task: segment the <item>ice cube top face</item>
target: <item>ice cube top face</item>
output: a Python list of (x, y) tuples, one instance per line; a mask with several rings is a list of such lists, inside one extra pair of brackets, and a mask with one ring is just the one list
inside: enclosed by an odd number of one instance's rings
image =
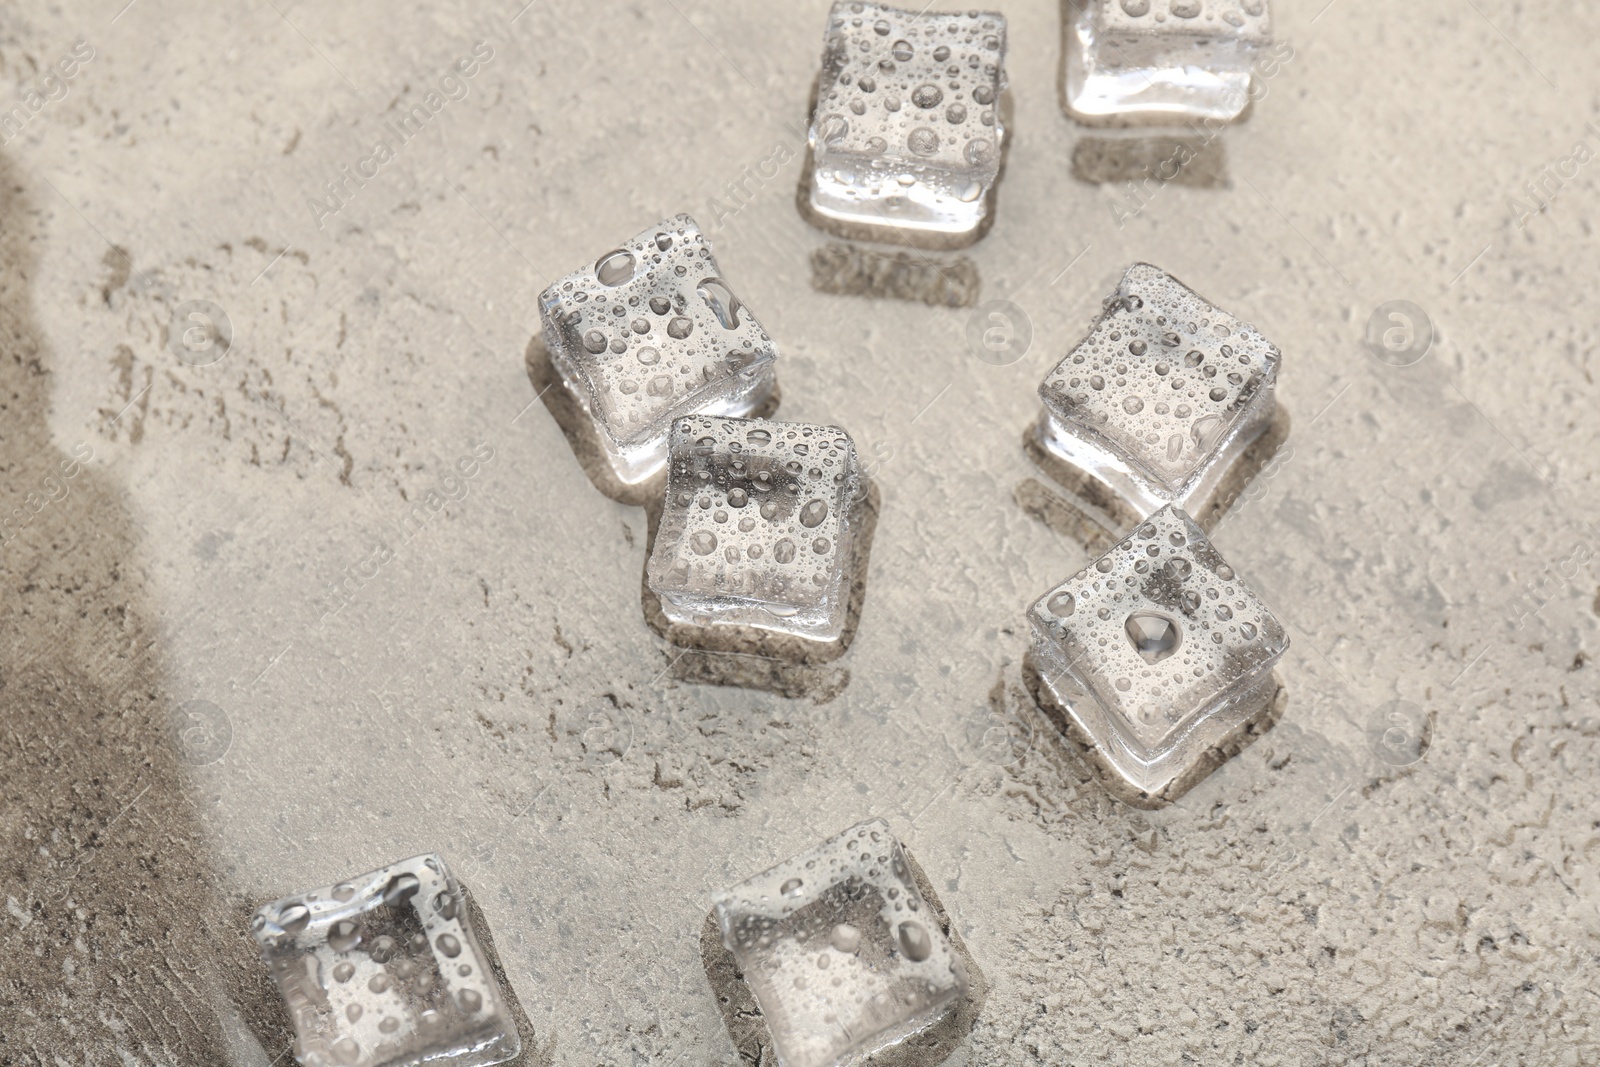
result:
[(827, 641), (840, 635), (849, 591), (856, 506), (861, 499), (862, 485), (853, 441), (838, 427), (697, 415), (678, 419), (671, 429), (666, 502), (646, 575), (651, 589), (661, 596), (669, 618), (686, 622), (697, 616)]
[(1213, 306), (1170, 275), (1145, 263), (1129, 267), (1089, 334), (1046, 377), (1039, 392), (1057, 438), (1076, 438), (1088, 452), (1103, 451), (1105, 464), (1124, 467), (1147, 491), (1141, 514), (1169, 502), (1185, 503), (1217, 462), (1225, 464), (1271, 420), (1280, 354), (1254, 327)]
[(1169, 506), (1154, 514), (1101, 559), (1039, 599), (1029, 611), (1035, 646), (1045, 673), (1064, 673), (1102, 707), (1110, 724), (1137, 758), (1152, 763), (1206, 712), (1248, 692), (1266, 678), (1289, 644), (1284, 628), (1182, 510)]
[(965, 969), (918, 890), (901, 847), (883, 820), (861, 824), (715, 897), (715, 908), (725, 946), (734, 954), (768, 1024), (778, 1061), (784, 1067), (834, 1067), (907, 1036), (936, 1021), (966, 993)]
[(810, 141), (813, 157), (811, 207), (826, 217), (871, 228), (892, 226), (950, 236), (975, 233), (987, 213), (985, 199), (998, 174), (1004, 133), (998, 105), (1005, 83), (1006, 20), (997, 13), (930, 14), (861, 2), (839, 2), (831, 9)]
[(1070, 113), (1086, 122), (1131, 122), (1203, 119), (1226, 122), (1238, 117), (1247, 104), (1251, 67), (1257, 54), (1273, 40), (1267, 0), (1092, 0), (1067, 14), (1073, 21), (1067, 30), (1067, 100)]
[(623, 480), (633, 482), (659, 468), (667, 428), (674, 417), (693, 411), (745, 414), (759, 406), (770, 392), (776, 345), (722, 277), (709, 244), (691, 217), (680, 215), (648, 229), (547, 289), (539, 300), (546, 345), (558, 370), (586, 405)]
[(334, 885), (281, 899), (258, 909), (251, 930), (292, 1017), (297, 1060), (308, 1067), (386, 1067), (426, 1063), (478, 1067), (501, 1063), (520, 1054), (520, 1038), (470, 927), (464, 895), (440, 857), (427, 854)]

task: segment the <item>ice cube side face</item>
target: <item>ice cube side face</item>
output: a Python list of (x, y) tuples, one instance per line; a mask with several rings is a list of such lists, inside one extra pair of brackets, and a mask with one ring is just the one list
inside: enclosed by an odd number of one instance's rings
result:
[(950, 238), (976, 234), (986, 217), (988, 195), (998, 176), (1004, 132), (999, 105), (1005, 82), (1006, 19), (997, 13), (929, 14), (876, 4), (841, 0), (830, 12), (817, 100), (809, 135), (813, 166), (810, 181), (811, 208), (825, 218), (869, 231), (895, 228)]
[(1204, 300), (1172, 276), (1147, 263), (1130, 266), (1087, 337), (1048, 374), (1038, 390), (1046, 412), (1038, 427), (1042, 444), (1060, 458), (1095, 475), (1118, 491), (1140, 516), (1171, 503), (1191, 507), (1216, 488), (1245, 448), (1265, 431), (1273, 418), (1280, 352), (1254, 328)]
[(1136, 124), (1193, 120), (1224, 124), (1238, 118), (1248, 104), (1252, 66), (1259, 54), (1273, 42), (1268, 0), (1092, 0), (1082, 5), (1063, 5), (1066, 28), (1066, 99), (1069, 115), (1088, 124)]
[(1041, 681), (1128, 782), (1142, 789), (1160, 786), (1177, 775), (1199, 754), (1189, 742), (1222, 733), (1261, 712), (1272, 695), (1271, 670), (1288, 646), (1288, 636), (1277, 619), (1214, 548), (1198, 525), (1180, 509), (1170, 506), (1155, 513), (1101, 559), (1038, 599), (1028, 613)]
[(634, 485), (656, 473), (664, 462), (667, 431), (674, 417), (693, 412), (745, 415), (761, 407), (772, 391), (777, 347), (722, 277), (709, 243), (691, 217), (681, 214), (648, 229), (546, 289), (539, 299), (544, 341), (557, 371), (591, 416), (612, 467), (623, 482)]
[(917, 888), (901, 846), (882, 819), (858, 825), (773, 868), (715, 896), (715, 910), (725, 946), (733, 953), (764, 1014), (781, 1067), (834, 1067), (898, 1041), (935, 1023), (966, 994), (965, 969)]
[(697, 415), (678, 419), (671, 429), (666, 500), (647, 572), (648, 587), (659, 596), (668, 620), (687, 624), (752, 626), (817, 641), (837, 640), (844, 626), (863, 485), (852, 440), (838, 427)]
[(487, 1067), (518, 1056), (521, 1041), (497, 982), (489, 970), (469, 922), (465, 896), (440, 857), (425, 854), (335, 885), (290, 896), (259, 908), (251, 929), (294, 1023), (296, 1060), (307, 1067), (406, 1067), (423, 1063), (463, 1067)]

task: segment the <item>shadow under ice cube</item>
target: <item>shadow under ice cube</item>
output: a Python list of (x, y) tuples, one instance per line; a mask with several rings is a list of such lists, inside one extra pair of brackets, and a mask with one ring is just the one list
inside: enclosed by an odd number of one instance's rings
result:
[(1040, 598), (1031, 608), (1032, 666), (1041, 699), (1053, 716), (1093, 746), (1093, 753), (1117, 791), (1130, 799), (1168, 801), (1209, 772), (1214, 754), (1268, 718), (1280, 688), (1272, 669), (1290, 643), (1283, 627), (1182, 510), (1170, 506), (1155, 513), (1101, 559)]
[(1126, 125), (1193, 120), (1224, 124), (1239, 117), (1249, 103), (1253, 64), (1273, 40), (1268, 0), (1064, 0), (1065, 62), (1065, 101), (1069, 115), (1088, 125)]
[(999, 173), (1004, 133), (999, 100), (1005, 88), (1006, 19), (993, 11), (944, 14), (908, 11), (879, 4), (842, 0), (831, 9), (809, 140), (811, 159), (803, 202), (814, 223), (849, 238), (895, 240), (931, 247), (957, 247), (979, 238), (992, 214), (991, 193)]
[(1171, 502), (1202, 515), (1247, 447), (1266, 431), (1276, 411), (1275, 386), (1282, 354), (1253, 327), (1215, 307), (1159, 268), (1143, 263), (1130, 266), (1090, 332), (1046, 377), (1038, 389), (1045, 411), (1035, 430), (1043, 449), (1087, 478), (1101, 500), (1119, 503), (1135, 520)]
[(295, 1057), (306, 1067), (408, 1067), (424, 1063), (463, 1067), (488, 1067), (519, 1055), (520, 1037), (495, 977), (491, 973), (470, 924), (465, 895), (438, 855), (419, 856), (335, 885), (281, 899), (258, 909), (251, 927), (295, 1026)]
[(715, 896), (715, 912), (724, 945), (734, 955), (764, 1017), (780, 1067), (834, 1067), (921, 1032), (949, 1012), (966, 993), (968, 981), (962, 962), (918, 889), (902, 847), (882, 819), (858, 825), (773, 868)]
[(819, 642), (839, 640), (845, 622), (853, 574), (854, 552), (865, 494), (853, 441), (838, 427), (697, 415), (678, 419), (671, 431), (666, 500), (646, 576), (669, 621), (694, 625), (755, 627)]
[(743, 415), (757, 410), (772, 394), (777, 347), (722, 277), (709, 243), (690, 216), (679, 215), (647, 230), (545, 290), (539, 299), (543, 338), (554, 366), (593, 420), (606, 455), (621, 482), (634, 485), (658, 471), (664, 459), (667, 433), (673, 419), (692, 412)]

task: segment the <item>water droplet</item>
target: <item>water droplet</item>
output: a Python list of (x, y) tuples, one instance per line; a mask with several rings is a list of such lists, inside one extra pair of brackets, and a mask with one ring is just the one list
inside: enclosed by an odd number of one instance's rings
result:
[(1145, 405), (1143, 400), (1139, 397), (1135, 396), (1129, 396), (1124, 399), (1122, 403), (1122, 407), (1128, 414), (1133, 415), (1137, 414), (1143, 410)]
[(347, 982), (350, 978), (354, 976), (355, 968), (353, 964), (348, 961), (342, 961), (333, 968), (332, 975), (335, 981), (339, 983)]
[(600, 354), (605, 352), (608, 346), (607, 340), (604, 334), (598, 330), (590, 330), (584, 334), (583, 343), (586, 350), (593, 354)]
[(857, 928), (847, 923), (841, 923), (834, 926), (830, 934), (830, 943), (833, 948), (844, 954), (853, 954), (858, 950), (861, 939), (861, 933)]
[(1209, 392), (1209, 396), (1212, 401), (1217, 402), (1221, 402), (1227, 398), (1227, 391), (1224, 387), (1218, 386), (1213, 388)]
[(1217, 616), (1220, 620), (1227, 621), (1233, 617), (1233, 612), (1229, 605), (1223, 604), (1217, 607), (1216, 612)]
[(1257, 633), (1257, 627), (1251, 623), (1247, 622), (1240, 623), (1240, 631), (1243, 637), (1248, 640), (1254, 638)]
[(1060, 618), (1066, 618), (1072, 616), (1076, 608), (1076, 599), (1071, 592), (1062, 591), (1051, 597), (1047, 604), (1047, 609), (1054, 615)]
[(728, 492), (727, 501), (730, 506), (736, 508), (744, 508), (748, 503), (748, 494), (743, 488), (734, 488)]
[(912, 45), (907, 41), (903, 39), (896, 41), (891, 50), (891, 54), (895, 60), (902, 62), (906, 62), (912, 59), (914, 54)]
[(672, 338), (681, 340), (689, 337), (693, 330), (693, 324), (691, 320), (682, 316), (676, 316), (668, 323), (667, 332)]
[(467, 1014), (474, 1014), (482, 1008), (483, 1002), (481, 995), (473, 989), (462, 989), (457, 994), (457, 1002), (462, 1011)]
[(1180, 644), (1180, 631), (1176, 622), (1166, 616), (1150, 612), (1136, 612), (1128, 616), (1125, 625), (1127, 635), (1136, 652), (1148, 663), (1153, 664), (1160, 662), (1173, 654)]
[(798, 551), (794, 542), (788, 538), (783, 538), (778, 541), (773, 550), (773, 559), (780, 564), (786, 564), (792, 562), (796, 557)]
[(333, 1053), (338, 1062), (349, 1065), (357, 1063), (361, 1056), (361, 1049), (358, 1043), (352, 1038), (346, 1036), (338, 1039), (332, 1046)]
[(278, 914), (278, 925), (289, 934), (297, 934), (305, 929), (310, 919), (310, 911), (302, 904), (297, 903), (286, 906)]
[(902, 953), (912, 962), (921, 962), (929, 958), (932, 952), (932, 942), (926, 929), (919, 923), (913, 920), (907, 920), (898, 925), (897, 938)]
[(803, 887), (803, 880), (799, 878), (791, 878), (784, 882), (780, 888), (780, 895), (791, 897), (798, 895)]
[(937, 151), (939, 143), (938, 135), (931, 129), (927, 127), (917, 127), (910, 132), (907, 137), (907, 145), (914, 152), (920, 155), (930, 155)]
[[(724, 282), (717, 278), (708, 278), (701, 281), (696, 292), (712, 311), (724, 329), (734, 330), (740, 325), (738, 315), (741, 305), (738, 299)], [(673, 324), (669, 324), (669, 334), (671, 333)], [(682, 336), (688, 336), (687, 329)]]
[(965, 121), (967, 114), (965, 106), (959, 103), (953, 103), (946, 111), (946, 120), (953, 124), (959, 124)]
[(799, 518), (801, 525), (807, 528), (814, 528), (821, 524), (828, 514), (828, 505), (820, 499), (812, 499), (800, 509)]
[(346, 1013), (347, 1017), (351, 1023), (355, 1023), (359, 1021), (364, 1011), (362, 1005), (358, 1003), (350, 1003), (346, 1009)]
[(924, 84), (912, 90), (911, 97), (913, 104), (922, 109), (930, 109), (938, 106), (943, 100), (943, 91), (933, 84)]
[(627, 250), (619, 249), (604, 256), (596, 264), (597, 279), (604, 285), (610, 287), (620, 286), (630, 280), (634, 275), (636, 260), (633, 254)]
[(689, 539), (690, 548), (697, 554), (702, 556), (711, 554), (716, 549), (718, 542), (715, 534), (709, 531), (701, 530), (694, 533)]
[(368, 983), (368, 988), (372, 993), (381, 994), (385, 992), (390, 988), (391, 980), (387, 973), (380, 972), (372, 976)]
[(1121, 0), (1121, 6), (1124, 13), (1131, 17), (1140, 17), (1148, 13), (1150, 8), (1150, 0)]
[(1180, 557), (1167, 560), (1162, 569), (1166, 577), (1175, 581), (1182, 581), (1187, 579), (1192, 572), (1192, 564), (1186, 559)]
[(358, 924), (350, 920), (341, 920), (333, 924), (329, 931), (328, 940), (329, 947), (338, 952), (343, 953), (351, 951), (359, 945), (362, 939), (362, 934)]

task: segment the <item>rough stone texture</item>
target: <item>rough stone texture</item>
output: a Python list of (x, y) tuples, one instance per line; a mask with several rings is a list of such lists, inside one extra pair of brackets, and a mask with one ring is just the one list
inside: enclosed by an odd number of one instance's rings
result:
[[(975, 1030), (947, 1064), (1581, 1064), (1600, 1059), (1597, 594), (1599, 163), (1572, 164), (1550, 211), (1517, 221), (1527, 185), (1600, 127), (1599, 11), (1573, 4), (1283, 5), (1277, 34), (1294, 48), (1246, 123), (1226, 132), (1226, 184), (1086, 185), (1069, 173), (1077, 131), (1059, 114), (1054, 45), (1012, 51), (1013, 140), (995, 229), (967, 252), (988, 299), (1010, 299), (1032, 319), (1033, 349), (1001, 368), (967, 348), (968, 310), (818, 293), (805, 284), (820, 235), (794, 209), (823, 3), (541, 0), (513, 22), (518, 5), (135, 2), (129, 9), (12, 5), (0, 14), (0, 70), (20, 94), (83, 37), (95, 55), (0, 148), (0, 519), (23, 507), (0, 546), (0, 1064), (281, 1064), (288, 1030), (245, 932), (253, 904), (433, 849), (472, 887), (542, 1051), (559, 1067), (737, 1063), (698, 953), (710, 891), (863, 817), (886, 816), (921, 860), (990, 989)], [(1279, 342), (1293, 434), (1212, 533), (1292, 632), (1280, 724), (1170, 808), (1142, 813), (1113, 802), (1033, 706), (1021, 681), (1025, 605), (1090, 557), (1046, 522), (1038, 472), (1017, 443), (1038, 409), (1033, 385), (1083, 331), (1124, 265), (1156, 261)], [(599, 246), (680, 209), (693, 212), (784, 353), (782, 418), (846, 426), (883, 498), (860, 625), (830, 700), (699, 683), (639, 612), (645, 513), (595, 490), (523, 368), (540, 289)], [(1439, 337), (1414, 367), (1385, 366), (1361, 342), (1374, 307), (1403, 297), (1427, 308)], [(232, 320), (232, 350), (206, 368), (180, 363), (166, 345), (174, 307), (213, 300)], [(1433, 716), (1432, 748), (1407, 769), (1379, 762), (1367, 721), (1394, 698)], [(481, 38), (495, 52), (408, 144), (388, 130)], [(214, 763), (172, 733), (172, 709), (199, 698), (226, 712), (230, 747)], [(306, 205), (383, 138), (395, 151), (336, 211)], [(1013, 41), (1058, 41), (1059, 4), (1008, 5)]]

